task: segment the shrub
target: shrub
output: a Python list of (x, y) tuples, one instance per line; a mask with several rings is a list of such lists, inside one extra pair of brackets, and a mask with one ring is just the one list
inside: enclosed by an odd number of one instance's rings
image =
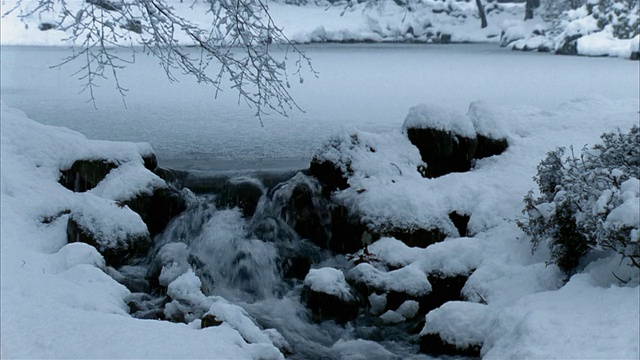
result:
[(526, 220), (517, 222), (521, 229), (530, 236), (534, 250), (542, 242), (547, 243), (551, 251), (550, 263), (555, 263), (568, 273), (577, 267), (581, 258), (591, 250), (613, 250), (629, 260), (630, 265), (640, 268), (639, 216), (640, 158), (640, 136), (638, 127), (634, 126), (628, 133), (606, 133), (601, 136), (602, 142), (589, 149), (584, 147), (579, 158), (575, 156), (571, 148), (571, 154), (564, 159), (566, 148), (561, 148), (549, 152), (537, 167), (537, 175), (533, 178), (539, 185), (540, 195), (536, 198), (532, 190), (524, 199)]

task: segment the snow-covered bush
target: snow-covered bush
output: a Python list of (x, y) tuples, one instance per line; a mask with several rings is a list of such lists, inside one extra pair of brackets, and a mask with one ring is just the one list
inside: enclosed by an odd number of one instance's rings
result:
[(628, 133), (606, 133), (602, 135), (602, 144), (597, 144), (591, 150), (585, 147), (578, 158), (573, 153), (563, 160), (566, 148), (559, 148), (548, 153), (546, 158), (538, 165), (538, 173), (534, 179), (538, 183), (541, 195), (535, 198), (532, 191), (524, 199), (526, 205), (524, 211), (528, 219), (519, 223), (520, 227), (531, 237), (534, 249), (542, 242), (547, 242), (551, 250), (551, 262), (555, 263), (563, 270), (570, 271), (577, 266), (581, 257), (593, 249), (602, 250), (613, 250), (627, 258), (633, 266), (640, 267), (640, 244), (639, 240), (640, 204), (640, 135), (638, 126), (634, 126)]
[(616, 38), (623, 39), (630, 39), (638, 35), (640, 31), (639, 26), (639, 21), (640, 3), (636, 0), (593, 0), (588, 2), (586, 6), (589, 11), (598, 22), (600, 29), (610, 25), (612, 28), (613, 34)]

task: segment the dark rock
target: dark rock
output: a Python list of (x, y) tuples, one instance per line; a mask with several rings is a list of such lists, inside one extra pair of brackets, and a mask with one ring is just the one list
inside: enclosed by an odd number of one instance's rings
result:
[(424, 353), (436, 356), (446, 355), (453, 356), (463, 356), (471, 358), (480, 358), (481, 345), (473, 345), (463, 349), (461, 349), (452, 344), (446, 342), (437, 334), (425, 334), (420, 337), (420, 351)]
[(258, 180), (246, 177), (237, 178), (228, 180), (221, 190), (216, 199), (216, 206), (224, 208), (229, 208), (238, 207), (242, 212), (244, 217), (252, 217), (255, 212), (257, 206), (260, 199), (264, 194), (265, 191), (262, 185)]
[(113, 266), (117, 266), (125, 263), (129, 260), (147, 252), (151, 245), (151, 240), (148, 234), (134, 234), (117, 244), (110, 244), (110, 246), (105, 246), (105, 240), (101, 238), (101, 234), (97, 233), (93, 233), (79, 224), (72, 214), (69, 218), (67, 228), (67, 236), (68, 242), (83, 242), (93, 246), (102, 254), (105, 259), (106, 264)]
[(325, 190), (325, 196), (336, 190), (343, 190), (348, 188), (349, 186), (347, 179), (347, 174), (344, 174), (339, 166), (329, 161), (324, 160), (320, 161), (315, 156), (310, 163), (309, 175), (314, 177), (322, 183)]
[(352, 301), (345, 301), (337, 296), (312, 290), (307, 286), (305, 286), (301, 296), (306, 305), (312, 312), (316, 321), (335, 320), (340, 323), (345, 323), (356, 318), (359, 311), (360, 303), (355, 295)]
[(145, 293), (132, 293), (127, 299), (127, 304), (129, 308), (129, 313), (134, 317), (140, 319), (161, 320), (165, 320), (163, 309), (167, 302), (168, 304), (169, 298), (165, 296), (154, 297)]
[(457, 229), (461, 237), (465, 237), (468, 233), (468, 228), (467, 230), (469, 219), (470, 221), (470, 215), (460, 214), (457, 212), (453, 212), (449, 214), (449, 218)]
[(295, 279), (304, 280), (310, 269), (313, 264), (320, 262), (323, 257), (322, 254), (323, 250), (319, 247), (309, 241), (303, 239), (294, 243), (286, 243), (286, 246), (279, 248), (279, 255), (281, 259), (280, 266), (284, 279)]
[[(187, 172), (159, 167), (155, 167), (157, 168), (152, 172), (169, 184), (173, 185), (174, 187), (179, 188), (187, 187), (185, 184), (187, 179), (189, 175)], [(190, 186), (191, 191), (192, 190)]]
[(215, 315), (211, 314), (207, 314), (202, 317), (201, 322), (201, 327), (202, 329), (210, 327), (213, 327), (221, 325), (223, 321), (218, 319)]
[(443, 241), (447, 236), (439, 229), (403, 229), (395, 228), (392, 230), (383, 232), (383, 236), (389, 237), (393, 237), (410, 247), (426, 248), (430, 245)]
[(453, 172), (465, 172), (471, 169), (471, 160), (475, 153), (478, 142), (476, 138), (467, 138), (450, 132), (434, 129), (408, 128), (407, 133), (410, 141), (419, 149), (422, 159), (428, 165), (425, 174), (427, 178), (435, 178)]
[(158, 162), (155, 153), (150, 153), (142, 156), (145, 168), (147, 168), (149, 171), (154, 172), (158, 167)]
[(636, 51), (633, 51), (630, 56), (630, 60), (640, 60), (640, 52)]
[(451, 43), (452, 34), (443, 33), (441, 34), (439, 39), (440, 39), (439, 43), (442, 44), (447, 44)]
[(312, 188), (307, 183), (298, 183), (292, 191), (286, 206), (282, 209), (283, 215), (286, 221), (296, 232), (300, 238), (307, 239), (320, 247), (327, 248), (329, 238), (328, 227), (330, 223), (328, 208), (329, 204), (325, 204), (320, 194), (315, 194)]
[(345, 254), (356, 252), (364, 246), (362, 239), (368, 231), (367, 226), (361, 223), (358, 217), (349, 213), (346, 207), (339, 205), (333, 208), (331, 218), (331, 237), (328, 248), (333, 252)]
[(187, 207), (186, 201), (178, 190), (172, 187), (167, 188), (159, 188), (155, 190), (151, 196), (145, 194), (141, 194), (134, 198), (123, 202), (132, 210), (138, 213), (147, 226), (151, 237), (163, 231), (167, 224), (175, 217), (184, 211)]
[(577, 40), (583, 35), (578, 34), (565, 38), (560, 47), (556, 49), (555, 54), (562, 55), (576, 55), (578, 54), (577, 47)]
[(477, 145), (475, 153), (473, 158), (480, 159), (496, 155), (501, 155), (508, 147), (508, 143), (506, 139), (493, 139), (482, 135), (478, 135), (477, 140)]
[(68, 189), (77, 192), (84, 192), (93, 188), (101, 181), (102, 181), (109, 172), (117, 167), (117, 164), (103, 160), (78, 160), (73, 163), (70, 169), (61, 171), (62, 175), (59, 182)]
[(304, 256), (296, 256), (285, 259), (282, 265), (283, 273), (283, 277), (285, 278), (303, 280), (309, 272), (313, 263), (312, 259)]
[(461, 274), (453, 276), (447, 276), (437, 273), (432, 273), (428, 275), (428, 279), (432, 287), (432, 291), (426, 296), (417, 300), (420, 304), (420, 313), (425, 314), (449, 301), (463, 300), (461, 292), (470, 274)]

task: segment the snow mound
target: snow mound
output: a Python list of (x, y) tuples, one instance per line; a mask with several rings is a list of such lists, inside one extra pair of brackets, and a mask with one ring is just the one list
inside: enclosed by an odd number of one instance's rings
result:
[(573, 359), (597, 358), (637, 359), (640, 354), (640, 344), (637, 336), (640, 330), (640, 311), (638, 305), (640, 293), (638, 287), (594, 287), (588, 274), (574, 275), (565, 286), (556, 291), (543, 292), (524, 297), (501, 312), (497, 326), (487, 339), (483, 353), (483, 358), (492, 359), (519, 358), (569, 358)]
[(127, 207), (123, 207), (110, 200), (105, 199), (89, 194), (80, 194), (79, 199), (72, 208), (71, 217), (81, 228), (89, 233), (97, 243), (99, 250), (112, 249), (126, 249), (133, 244), (131, 242), (150, 237), (147, 227), (138, 214), (134, 212)]
[(150, 171), (136, 163), (125, 163), (110, 171), (104, 179), (94, 188), (88, 192), (103, 198), (119, 201), (129, 200), (134, 198), (139, 195), (152, 195), (154, 190), (168, 188), (167, 184), (159, 177)]
[(384, 272), (367, 263), (362, 263), (348, 271), (347, 278), (351, 281), (376, 289), (405, 293), (414, 296), (423, 296), (431, 292), (431, 285), (428, 280), (426, 274), (416, 266), (410, 265), (403, 268), (388, 272)]
[(452, 109), (435, 105), (420, 104), (409, 109), (409, 113), (406, 117), (403, 126), (404, 129), (413, 128), (425, 129), (429, 128), (449, 132), (469, 138), (474, 138), (476, 135), (476, 131), (470, 119), (463, 113), (459, 113)]
[(428, 334), (437, 334), (445, 343), (453, 345), (460, 349), (464, 349), (474, 345), (482, 345), (487, 337), (493, 330), (497, 326), (496, 315), (489, 306), (475, 303), (453, 301), (446, 303), (440, 307), (428, 313), (425, 317), (425, 325), (420, 334), (422, 336)]
[(342, 271), (334, 268), (326, 267), (325, 268), (315, 269), (311, 269), (304, 280), (304, 285), (308, 286), (313, 291), (332, 295), (337, 297), (341, 300), (347, 302), (354, 300), (353, 295)]

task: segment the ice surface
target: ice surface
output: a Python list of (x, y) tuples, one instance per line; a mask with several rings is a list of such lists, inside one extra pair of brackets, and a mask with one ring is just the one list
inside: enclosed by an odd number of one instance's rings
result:
[[(128, 88), (125, 109), (118, 93), (106, 82), (96, 91), (97, 109), (86, 103), (86, 94), (78, 94), (80, 83), (69, 75), (78, 69), (72, 64), (57, 71), (48, 68), (69, 54), (66, 48), (3, 48), (1, 53), (3, 74), (1, 86), (3, 101), (12, 106), (24, 109), (30, 117), (44, 123), (68, 127), (95, 139), (149, 142), (157, 152), (160, 165), (192, 170), (297, 167), (307, 167), (314, 151), (332, 134), (349, 132), (355, 127), (362, 131), (385, 132), (400, 127), (411, 106), (426, 102), (451, 108), (457, 112), (465, 112), (470, 103), (480, 100), (489, 105), (528, 105), (552, 112), (559, 104), (578, 97), (599, 96), (621, 99), (640, 97), (637, 77), (628, 75), (637, 73), (637, 63), (620, 59), (569, 57), (514, 52), (491, 44), (451, 45), (447, 46), (382, 44), (338, 45), (302, 46), (312, 60), (320, 78), (309, 77), (303, 86), (292, 84), (291, 93), (306, 113), (292, 112), (288, 119), (274, 116), (263, 117), (264, 127), (253, 116), (255, 111), (237, 103), (237, 94), (227, 89), (214, 100), (212, 90), (183, 77), (179, 83), (169, 83), (154, 58), (138, 55), (136, 63), (121, 72), (122, 85)], [(511, 118), (505, 118), (507, 124), (513, 123)]]

